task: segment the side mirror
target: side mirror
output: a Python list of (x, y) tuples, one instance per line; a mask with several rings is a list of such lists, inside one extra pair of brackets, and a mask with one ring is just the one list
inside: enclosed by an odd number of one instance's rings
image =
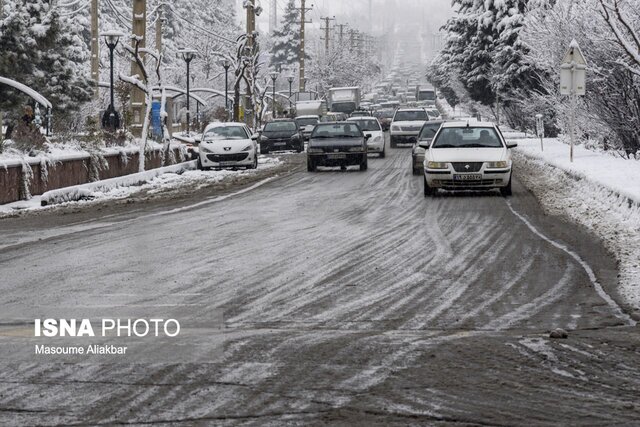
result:
[(511, 144), (507, 144), (507, 148), (510, 149), (518, 147), (518, 144), (516, 143), (509, 143)]
[(259, 133), (256, 133), (252, 135), (251, 138), (252, 140), (257, 141), (259, 139), (260, 135)]
[(370, 139), (372, 136), (372, 134), (365, 134), (364, 136), (366, 140)]
[(430, 146), (430, 142), (426, 141), (418, 141), (418, 146), (423, 149), (428, 150)]

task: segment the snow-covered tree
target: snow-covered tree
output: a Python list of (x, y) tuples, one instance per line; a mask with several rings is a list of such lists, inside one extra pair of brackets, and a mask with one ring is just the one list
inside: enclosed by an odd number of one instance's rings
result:
[[(78, 110), (90, 98), (92, 90), (86, 66), (89, 58), (87, 48), (79, 34), (79, 29), (73, 25), (71, 19), (61, 14), (59, 8), (53, 7), (48, 0), (5, 0), (3, 18), (0, 22), (0, 75), (14, 79), (40, 92), (52, 102), (55, 114), (59, 115)], [(17, 109), (20, 105), (32, 101), (0, 84), (0, 109), (7, 111)]]
[[(300, 14), (296, 6), (296, 0), (289, 0), (287, 5), (279, 27), (273, 34), (272, 39), (273, 46), (272, 51), (271, 65), (279, 70), (287, 68), (297, 63), (299, 59), (300, 37)], [(309, 58), (305, 51), (306, 58)]]

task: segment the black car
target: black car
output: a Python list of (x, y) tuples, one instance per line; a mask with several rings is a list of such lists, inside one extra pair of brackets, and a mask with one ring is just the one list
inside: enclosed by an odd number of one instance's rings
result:
[(337, 122), (335, 123), (321, 123), (316, 126), (310, 137), (307, 153), (307, 163), (308, 171), (313, 172), (319, 166), (338, 166), (344, 169), (350, 165), (359, 165), (361, 171), (367, 170), (367, 146), (366, 141), (371, 135), (365, 135), (357, 124), (353, 122)]
[(293, 150), (300, 152), (304, 151), (304, 140), (301, 131), (296, 122), (292, 119), (277, 119), (266, 123), (258, 138), (261, 154), (267, 154), (272, 151)]

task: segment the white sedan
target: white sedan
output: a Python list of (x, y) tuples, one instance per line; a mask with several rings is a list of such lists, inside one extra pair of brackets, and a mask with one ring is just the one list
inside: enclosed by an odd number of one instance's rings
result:
[(484, 190), (498, 188), (504, 196), (511, 195), (512, 162), (510, 149), (518, 144), (507, 144), (498, 127), (493, 123), (488, 122), (459, 121), (443, 123), (438, 132), (430, 142), (419, 143), (421, 147), (426, 149), (424, 164), (424, 196), (434, 195), (439, 188), (450, 190)]
[(258, 165), (258, 154), (257, 143), (252, 137), (249, 128), (243, 123), (211, 123), (206, 127), (199, 145), (199, 151), (198, 168), (202, 170), (212, 168), (243, 167), (250, 169), (256, 169)]
[(366, 135), (371, 135), (367, 141), (367, 151), (370, 153), (378, 153), (381, 158), (385, 158), (385, 141), (384, 132), (377, 118), (370, 116), (363, 117), (353, 117), (348, 119), (348, 121), (357, 123), (362, 131)]

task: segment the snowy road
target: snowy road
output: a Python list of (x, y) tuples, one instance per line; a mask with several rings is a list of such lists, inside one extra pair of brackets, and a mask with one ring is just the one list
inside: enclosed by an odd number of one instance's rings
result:
[[(363, 424), (470, 423), (484, 425), (579, 424), (635, 424), (640, 421), (640, 364), (639, 329), (615, 301), (616, 266), (600, 243), (575, 226), (544, 216), (534, 198), (516, 181), (512, 198), (508, 201), (498, 195), (445, 195), (432, 199), (423, 199), (421, 177), (411, 176), (408, 148), (390, 150), (386, 159), (370, 158), (368, 172), (324, 170), (311, 174), (301, 170), (233, 197), (169, 213), (158, 204), (136, 205), (135, 212), (113, 211), (107, 219), (97, 212), (61, 227), (49, 226), (46, 216), (28, 223), (33, 232), (20, 230), (20, 219), (8, 221), (0, 255), (0, 300), (3, 307), (47, 303), (66, 306), (89, 304), (147, 306), (173, 304), (187, 317), (218, 308), (224, 312), (226, 341), (222, 357), (216, 363), (148, 366), (110, 365), (84, 366), (43, 364), (1, 365), (0, 370), (0, 424), (199, 423), (265, 425), (313, 423)], [(567, 340), (549, 340), (547, 331), (559, 327), (570, 330)], [(181, 201), (191, 206), (201, 200)]]

